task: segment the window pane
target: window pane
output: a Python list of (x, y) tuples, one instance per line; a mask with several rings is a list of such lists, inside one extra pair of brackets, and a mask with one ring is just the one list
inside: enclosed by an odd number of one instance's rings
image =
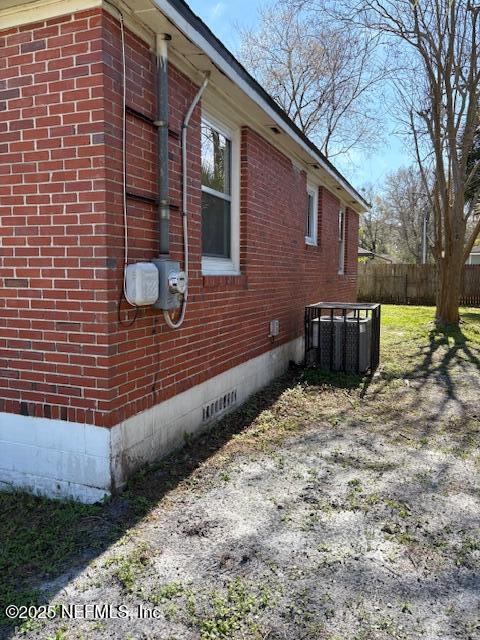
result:
[(339, 265), (339, 273), (343, 274), (345, 270), (345, 212), (342, 208), (339, 213), (338, 223), (339, 233), (338, 249)]
[(202, 192), (202, 254), (206, 256), (224, 258), (230, 258), (230, 240), (231, 236), (230, 209), (230, 202), (219, 197), (214, 196), (206, 192)]
[(339, 235), (339, 241), (342, 241), (344, 237), (344, 214), (343, 210), (340, 210), (339, 215), (338, 221)]
[(314, 199), (312, 194), (308, 192), (307, 196), (308, 200), (307, 201), (307, 213), (306, 236), (311, 238), (313, 234), (313, 220), (314, 210), (313, 212), (314, 204)]
[(344, 244), (343, 242), (339, 242), (339, 273), (343, 274), (344, 272), (345, 261), (344, 250)]
[(222, 193), (230, 194), (230, 142), (225, 136), (214, 129), (208, 123), (202, 122), (201, 129), (202, 134), (201, 147), (202, 185), (206, 186)]

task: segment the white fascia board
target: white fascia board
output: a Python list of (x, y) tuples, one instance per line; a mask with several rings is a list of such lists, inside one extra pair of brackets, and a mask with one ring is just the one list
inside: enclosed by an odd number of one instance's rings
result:
[[(284, 121), (272, 107), (249, 85), (199, 32), (166, 0), (150, 0), (152, 9), (155, 7), (181, 31), (196, 46), (206, 54), (215, 65), (279, 126), (282, 131), (288, 130), (287, 135), (305, 152), (311, 157), (334, 182), (342, 187), (357, 204), (357, 209), (361, 211), (367, 211), (366, 203), (352, 188), (347, 181), (337, 174), (324, 160), (321, 156), (316, 154), (295, 131), (288, 127), (288, 123)], [(115, 12), (112, 6), (102, 0), (35, 0), (26, 4), (20, 0), (10, 0), (5, 8), (0, 7), (0, 19), (2, 29), (44, 19), (93, 7), (102, 6), (110, 12)], [(127, 25), (139, 35), (151, 43), (151, 27), (148, 36), (143, 28), (139, 34), (139, 24), (129, 20), (130, 16), (126, 10)], [(144, 11), (148, 11), (145, 4), (143, 10), (133, 12), (141, 21), (140, 14)], [(120, 0), (116, 1), (124, 12), (126, 5)]]
[[(240, 76), (203, 36), (166, 0), (153, 0), (154, 3), (163, 14), (176, 25), (178, 29), (203, 51), (226, 76), (239, 87), (279, 126), (281, 130), (285, 130), (288, 125), (266, 101), (246, 83), (244, 79)], [(295, 140), (329, 176), (345, 190), (360, 207), (362, 211), (367, 210), (365, 203), (358, 196), (346, 180), (341, 179), (324, 161), (322, 157), (314, 153), (312, 149), (293, 130), (289, 130), (288, 135)]]
[(61, 15), (72, 14), (79, 11), (102, 6), (102, 0), (35, 0), (31, 2), (22, 2), (19, 0), (12, 0), (5, 5), (0, 2), (0, 30), (21, 26), (25, 24), (34, 23), (50, 19)]

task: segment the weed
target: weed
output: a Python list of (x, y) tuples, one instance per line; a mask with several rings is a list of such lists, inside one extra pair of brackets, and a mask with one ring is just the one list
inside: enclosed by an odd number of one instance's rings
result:
[(114, 565), (115, 569), (113, 574), (118, 580), (126, 593), (135, 594), (141, 593), (141, 589), (137, 584), (137, 580), (144, 571), (150, 560), (151, 550), (148, 544), (142, 541), (138, 543), (130, 552), (123, 556), (113, 556), (106, 561), (104, 565), (106, 567)]
[(157, 604), (177, 598), (183, 594), (185, 590), (184, 586), (178, 582), (172, 582), (162, 586), (162, 587), (150, 595), (149, 599), (152, 603)]
[(366, 505), (370, 506), (374, 506), (378, 504), (381, 500), (378, 494), (374, 493), (367, 495), (364, 500), (365, 500)]
[(467, 538), (463, 540), (459, 549), (457, 552), (456, 563), (459, 566), (470, 566), (474, 558), (475, 552), (480, 552), (480, 538), (477, 537), (476, 539), (472, 538)]
[(310, 512), (305, 519), (301, 527), (303, 531), (309, 531), (314, 529), (316, 524), (320, 521), (320, 518), (318, 514), (314, 512)]
[[(477, 568), (479, 547), (477, 533), (461, 531), (463, 542), (458, 543), (458, 521), (449, 535), (446, 527), (433, 536), (417, 531), (412, 511), (422, 511), (423, 500), (410, 504), (382, 496), (383, 486), (390, 486), (391, 495), (411, 496), (422, 480), (421, 493), (432, 492), (432, 503), (426, 502), (425, 524), (443, 508), (442, 489), (449, 487), (453, 495), (458, 483), (438, 475), (437, 463), (416, 477), (403, 494), (402, 464), (389, 462), (388, 455), (394, 447), (425, 447), (425, 454), (442, 449), (460, 459), (470, 455), (472, 470), (480, 471), (477, 409), (471, 408), (471, 423), (458, 416), (432, 418), (437, 400), (455, 397), (463, 401), (458, 391), (473, 375), (480, 339), (478, 311), (461, 312), (467, 320), (460, 329), (438, 332), (433, 325), (433, 310), (425, 307), (382, 307), (382, 372), (373, 382), (314, 370), (292, 373), (250, 399), (244, 407), (226, 417), (198, 439), (187, 434), (183, 450), (135, 475), (124, 494), (100, 505), (84, 506), (67, 502), (51, 501), (18, 493), (0, 495), (0, 618), (7, 603), (32, 604), (45, 599), (42, 582), (58, 577), (67, 567), (75, 571), (129, 530), (134, 533), (107, 563), (124, 592), (143, 599), (142, 579), (148, 571), (150, 550), (134, 544), (135, 523), (149, 512), (171, 489), (189, 490), (202, 480), (202, 464), (221, 447), (222, 455), (214, 480), (230, 481), (228, 463), (235, 453), (268, 452), (275, 462), (275, 472), (290, 481), (304, 480), (305, 472), (293, 457), (277, 444), (308, 426), (313, 438), (324, 437), (329, 451), (319, 446), (307, 476), (312, 480), (346, 491), (345, 507), (336, 499), (315, 503), (303, 526), (313, 530), (323, 511), (336, 526), (336, 519), (352, 515), (339, 512), (345, 508), (367, 512), (372, 506), (385, 505), (369, 516), (358, 537), (347, 550), (360, 546), (373, 555), (360, 558), (367, 564), (376, 555), (390, 572), (399, 570), (393, 563), (406, 558), (412, 544), (415, 551), (408, 566), (413, 573), (419, 553), (425, 551), (421, 566), (437, 576), (433, 561), (446, 554), (458, 564)], [(255, 638), (259, 635), (258, 620), (263, 607), (273, 606), (270, 594), (237, 579), (210, 595), (175, 583), (164, 584), (150, 598), (162, 604), (166, 618), (178, 622), (182, 614), (196, 626), (195, 633), (203, 639), (241, 637)], [(308, 559), (294, 570), (286, 566), (281, 553), (275, 562), (261, 560), (284, 585), (284, 601), (291, 599), (290, 588), (306, 578)], [(339, 630), (333, 636), (326, 619), (318, 620), (309, 616), (314, 603), (296, 603), (294, 608), (302, 613), (302, 638), (346, 638)], [(381, 613), (377, 619), (369, 618), (361, 629), (350, 633), (352, 638), (403, 637)], [(318, 545), (317, 567), (341, 564), (348, 556), (334, 545), (335, 554), (327, 544)], [(36, 620), (27, 620), (17, 632), (51, 638), (55, 630), (39, 627)], [(92, 563), (88, 586), (105, 586), (105, 575)], [(358, 449), (345, 444), (351, 428), (362, 432)], [(88, 626), (92, 638), (107, 632), (104, 622)], [(373, 485), (378, 493), (366, 493), (371, 479), (393, 471), (388, 478)], [(389, 544), (379, 535), (380, 517), (388, 522)], [(397, 612), (409, 613), (409, 603), (396, 602)], [(287, 522), (292, 519), (289, 508), (276, 516)], [(348, 484), (341, 480), (347, 471), (355, 477)], [(383, 450), (375, 446), (378, 437), (388, 446)], [(290, 505), (289, 499), (283, 495), (277, 502)], [(431, 458), (416, 456), (418, 465)], [(316, 537), (311, 535), (311, 545), (315, 547)], [(437, 385), (431, 395), (429, 384)], [(337, 607), (337, 603), (326, 606), (330, 610)], [(54, 640), (62, 639), (60, 629)], [(384, 519), (384, 508), (391, 510)]]
[(45, 621), (35, 618), (28, 618), (18, 627), (18, 631), (20, 635), (26, 635), (32, 632), (39, 631), (42, 627)]
[(177, 606), (172, 602), (168, 603), (164, 610), (164, 614), (167, 621), (171, 621), (176, 617), (178, 610)]
[(408, 613), (412, 614), (412, 606), (410, 602), (404, 602), (401, 607), (402, 614), (403, 613)]
[(361, 481), (357, 478), (356, 478), (348, 481), (347, 484), (349, 487), (353, 487), (359, 489), (361, 488)]
[(399, 544), (406, 545), (410, 545), (415, 539), (407, 532), (402, 532), (394, 534), (394, 538)]
[(201, 640), (216, 640), (234, 637), (235, 633), (242, 629), (248, 630), (249, 634), (254, 634), (259, 630), (252, 617), (261, 609), (267, 606), (269, 598), (268, 592), (264, 592), (260, 598), (248, 589), (246, 585), (238, 578), (228, 584), (226, 594), (222, 595), (217, 591), (212, 593), (208, 607), (209, 611), (199, 615), (195, 612), (195, 623), (199, 626)]
[(392, 499), (386, 498), (385, 502), (392, 510), (396, 511), (399, 516), (404, 519), (409, 517), (411, 515), (411, 511), (410, 507), (406, 504)]

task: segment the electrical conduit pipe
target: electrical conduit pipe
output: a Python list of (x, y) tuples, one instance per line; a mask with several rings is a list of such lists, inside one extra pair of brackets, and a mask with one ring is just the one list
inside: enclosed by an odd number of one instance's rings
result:
[(189, 259), (188, 226), (188, 180), (187, 157), (187, 136), (189, 123), (194, 110), (199, 102), (210, 80), (210, 72), (206, 72), (204, 78), (203, 82), (193, 100), (183, 120), (181, 136), (181, 153), (182, 175), (182, 221), (184, 252), (184, 269), (186, 276), (187, 284), (187, 288), (183, 296), (182, 305), (180, 316), (177, 321), (172, 320), (167, 310), (163, 311), (164, 318), (168, 326), (173, 329), (179, 328), (184, 322), (187, 305), (188, 293)]

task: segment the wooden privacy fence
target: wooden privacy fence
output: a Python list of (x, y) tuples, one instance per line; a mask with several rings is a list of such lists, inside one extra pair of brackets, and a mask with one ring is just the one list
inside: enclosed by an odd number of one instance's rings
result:
[[(435, 296), (437, 277), (435, 265), (396, 264), (367, 263), (358, 265), (358, 300), (368, 302), (396, 303), (401, 304), (418, 304), (431, 305), (435, 304)], [(462, 287), (461, 302), (462, 306), (480, 306), (480, 265), (466, 265), (464, 269)]]

